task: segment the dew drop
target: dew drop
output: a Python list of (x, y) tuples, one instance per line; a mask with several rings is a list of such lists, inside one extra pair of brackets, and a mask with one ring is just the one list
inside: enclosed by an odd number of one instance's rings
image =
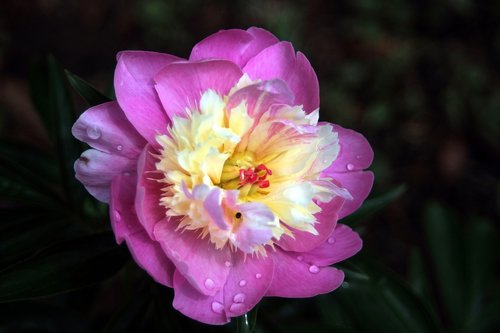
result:
[(244, 305), (241, 303), (233, 303), (230, 307), (230, 311), (232, 312), (239, 313), (237, 312), (242, 312), (244, 309)]
[(247, 281), (245, 280), (240, 280), (239, 282), (239, 286), (242, 287), (244, 287), (247, 283)]
[(243, 303), (245, 301), (246, 297), (246, 295), (242, 293), (240, 293), (236, 294), (233, 298), (233, 302), (236, 303)]
[(114, 218), (115, 222), (120, 222), (121, 220), (121, 216), (119, 212), (115, 210), (114, 213)]
[(88, 127), (86, 131), (87, 132), (87, 136), (91, 139), (96, 140), (100, 138), (101, 137), (101, 133), (100, 129), (96, 126), (90, 126), (92, 127)]
[(230, 267), (231, 266), (231, 262), (229, 261), (225, 261), (225, 265), (226, 267)]
[(119, 151), (122, 151), (123, 150), (123, 146), (121, 145), (117, 145), (116, 149)]
[(208, 278), (207, 278), (204, 283), (204, 286), (208, 289), (213, 289), (215, 285), (214, 281), (212, 279)]
[(319, 272), (319, 267), (315, 265), (311, 265), (309, 268), (309, 272), (313, 273), (314, 274), (315, 274)]
[(255, 276), (256, 279), (260, 279), (262, 276), (263, 275), (259, 273), (258, 272)]
[(327, 242), (330, 244), (334, 244), (336, 240), (335, 239), (334, 237), (329, 237)]
[(348, 288), (349, 287), (349, 283), (347, 282), (343, 282), (341, 286), (343, 287), (341, 288)]
[(347, 170), (351, 171), (355, 169), (353, 168), (355, 168), (353, 164), (349, 163), (348, 163), (346, 167), (347, 169)]
[(214, 313), (222, 314), (224, 311), (224, 306), (220, 302), (214, 301), (213, 303), (212, 301), (211, 307)]
[(297, 260), (300, 261), (304, 260), (303, 259), (303, 257), (301, 256), (297, 256)]
[(357, 160), (358, 158), (358, 160), (362, 158), (362, 156), (361, 155), (357, 155), (356, 158)]

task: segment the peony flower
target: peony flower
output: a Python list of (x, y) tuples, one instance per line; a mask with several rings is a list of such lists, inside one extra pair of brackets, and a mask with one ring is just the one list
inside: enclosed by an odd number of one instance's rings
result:
[(111, 223), (118, 243), (125, 241), (135, 261), (159, 283), (175, 289), (173, 306), (185, 315), (205, 323), (222, 324), (249, 311), (265, 296), (290, 297), (310, 297), (335, 290), (343, 282), (344, 272), (330, 266), (353, 255), (361, 249), (362, 241), (354, 231), (336, 221), (357, 209), (368, 195), (373, 182), (373, 173), (363, 170), (371, 164), (373, 153), (366, 139), (356, 132), (325, 122), (318, 122), (319, 94), (318, 80), (308, 60), (288, 42), (281, 42), (269, 32), (258, 28), (220, 31), (195, 45), (188, 60), (165, 54), (140, 51), (119, 52), (114, 82), (117, 100), (90, 108), (78, 119), (72, 130), (75, 137), (91, 146), (75, 163), (76, 176), (96, 199), (110, 204)]

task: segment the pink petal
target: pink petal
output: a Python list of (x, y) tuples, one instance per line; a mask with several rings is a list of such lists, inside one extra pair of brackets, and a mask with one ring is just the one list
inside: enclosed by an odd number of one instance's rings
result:
[(109, 197), (111, 182), (114, 177), (123, 173), (126, 174), (135, 174), (137, 161), (118, 155), (110, 154), (93, 149), (89, 149), (82, 153), (81, 157), (75, 162), (74, 166), (76, 174), (76, 177), (95, 198), (103, 202), (109, 202)]
[(155, 137), (158, 133), (165, 133), (169, 121), (162, 107), (155, 90), (153, 78), (160, 70), (170, 63), (181, 59), (171, 55), (152, 52), (136, 51), (123, 51), (118, 54), (118, 63), (115, 72), (114, 84), (117, 101), (128, 119), (141, 135), (151, 144), (156, 144)]
[(189, 60), (196, 61), (208, 59), (222, 59), (231, 61), (236, 64), (241, 68), (248, 62), (248, 60), (267, 47), (278, 42), (277, 38), (267, 31), (259, 28), (252, 27), (246, 31), (237, 29), (223, 30), (209, 36), (197, 44), (196, 44), (191, 53)]
[(186, 230), (176, 230), (179, 223), (179, 218), (166, 218), (156, 224), (154, 230), (154, 235), (156, 239), (161, 245), (164, 251), (175, 265), (177, 269), (190, 283), (195, 288), (200, 292), (204, 294), (213, 296), (224, 286), (229, 272), (229, 268), (226, 264), (231, 258), (230, 250), (227, 246), (221, 249), (217, 250), (207, 237), (203, 239), (199, 236), (200, 231)]
[(329, 203), (318, 203), (323, 210), (315, 215), (317, 222), (314, 226), (318, 232), (318, 235), (314, 235), (308, 232), (298, 230), (290, 228), (293, 232), (294, 238), (287, 235), (283, 235), (280, 240), (276, 242), (279, 247), (287, 251), (304, 252), (310, 251), (326, 241), (328, 237), (333, 231), (336, 225), (338, 218), (338, 214), (345, 200), (339, 197), (335, 197)]
[(87, 143), (92, 147), (105, 152), (120, 155), (134, 159), (139, 155), (146, 142), (137, 132), (127, 119), (122, 111), (116, 101), (96, 105), (83, 113), (72, 127), (72, 134), (79, 140)]
[(243, 88), (234, 93), (229, 99), (227, 106), (228, 111), (239, 106), (243, 101), (246, 104), (248, 113), (251, 117), (257, 118), (265, 112), (269, 111), (272, 105), (291, 104), (293, 100), (293, 94), (283, 80), (271, 80), (254, 84)]
[(342, 271), (332, 267), (319, 267), (314, 265), (310, 265), (302, 261), (300, 257), (298, 258), (288, 254), (278, 248), (273, 254), (273, 258), (275, 263), (275, 267), (273, 280), (265, 296), (273, 296), (294, 298), (307, 297), (311, 297), (320, 294), (328, 293), (339, 287), (343, 281), (344, 275)]
[(373, 158), (373, 151), (369, 143), (363, 135), (350, 129), (346, 129), (338, 125), (333, 125), (333, 131), (338, 133), (340, 148), (339, 154), (336, 159), (332, 164), (324, 173), (341, 172), (348, 172), (362, 170), (367, 168), (371, 165)]
[[(215, 186), (212, 190), (209, 190), (209, 192), (205, 199), (204, 203), (204, 207), (208, 215), (211, 219), (214, 224), (218, 226), (221, 230), (225, 230), (229, 229), (229, 225), (226, 221), (224, 214), (224, 210), (222, 206), (222, 197), (223, 193), (221, 189)], [(205, 184), (200, 186), (206, 186)]]
[(112, 181), (110, 206), (111, 222), (118, 243), (120, 243), (125, 239), (132, 256), (139, 266), (148, 272), (148, 273), (156, 281), (171, 288), (173, 284), (173, 275), (175, 268), (171, 261), (166, 257), (159, 244), (151, 239), (144, 230), (138, 220), (133, 208), (135, 193), (135, 187), (137, 180), (135, 176), (116, 176)]
[(242, 73), (238, 66), (231, 62), (223, 60), (210, 60), (212, 61), (194, 62), (178, 62), (170, 64), (158, 73), (154, 79), (156, 83), (155, 87), (163, 106), (168, 116), (171, 120), (175, 115), (185, 116), (186, 109), (197, 109), (200, 98), (205, 91), (211, 89), (222, 95), (226, 95), (229, 91), (238, 81), (242, 75)]
[(233, 260), (229, 277), (224, 288), (224, 302), (228, 316), (234, 317), (242, 315), (252, 309), (262, 298), (266, 293), (270, 284), (273, 279), (274, 262), (271, 257), (274, 253), (269, 253), (268, 257), (261, 257), (246, 255), (239, 252), (233, 254)]
[(319, 84), (315, 73), (306, 57), (299, 51), (296, 55), (292, 45), (288, 42), (279, 42), (265, 49), (248, 61), (247, 65), (243, 68), (243, 72), (248, 74), (253, 79), (260, 79), (265, 80), (276, 79), (281, 79), (286, 82), (295, 95), (295, 105), (303, 105), (304, 110), (309, 113), (313, 111), (319, 107)]
[(353, 198), (352, 200), (346, 200), (339, 213), (339, 220), (350, 214), (359, 208), (370, 192), (374, 181), (374, 174), (370, 171), (356, 171), (358, 172), (340, 173), (332, 173), (327, 176), (330, 176), (340, 183), (342, 187), (349, 191)]
[(201, 293), (192, 286), (177, 269), (174, 275), (174, 288), (175, 294), (173, 302), (174, 308), (191, 318), (207, 324), (218, 325), (227, 324), (229, 320), (225, 313), (223, 302), (222, 290), (218, 292), (214, 295), (208, 296)]
[(256, 245), (264, 245), (268, 243), (273, 236), (272, 230), (269, 228), (269, 224), (274, 222), (275, 216), (266, 205), (256, 202), (249, 202), (237, 206), (240, 213), (242, 214), (241, 223), (238, 229), (235, 240), (235, 245), (242, 251), (246, 253), (251, 253)]
[(354, 255), (362, 249), (362, 241), (358, 234), (346, 225), (338, 224), (330, 237), (322, 244), (309, 252), (303, 253), (296, 253), (291, 255), (301, 256), (303, 261), (307, 263), (319, 266), (328, 266), (344, 260)]
[(153, 232), (155, 224), (166, 216), (166, 208), (160, 205), (160, 199), (163, 194), (161, 189), (164, 184), (157, 181), (163, 178), (163, 173), (157, 172), (155, 164), (158, 160), (152, 155), (156, 153), (153, 148), (148, 145), (144, 149), (139, 158), (137, 166), (138, 170), (138, 179), (136, 196), (135, 201), (135, 209), (140, 222), (150, 237), (154, 240), (154, 236)]

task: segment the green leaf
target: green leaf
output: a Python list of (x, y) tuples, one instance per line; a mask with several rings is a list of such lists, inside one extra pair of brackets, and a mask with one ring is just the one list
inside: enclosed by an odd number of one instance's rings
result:
[(75, 74), (74, 74), (67, 70), (65, 70), (66, 76), (68, 80), (71, 85), (88, 104), (89, 106), (93, 106), (107, 102), (112, 101), (110, 99), (100, 92), (94, 87), (90, 84)]
[(79, 207), (84, 194), (82, 187), (75, 179), (73, 168), (74, 162), (80, 155), (81, 151), (81, 147), (77, 140), (72, 137), (71, 128), (76, 119), (73, 108), (72, 102), (66, 85), (64, 72), (53, 57), (49, 56), (34, 66), (32, 71), (31, 90), (33, 101), (39, 112), (47, 128), (52, 139), (55, 143), (62, 182), (66, 197), (73, 208)]
[(425, 210), (425, 232), (433, 265), (433, 270), (437, 279), (438, 289), (448, 314), (456, 328), (463, 327), (463, 321), (465, 320), (466, 298), (466, 290), (464, 252), (463, 243), (461, 239), (461, 232), (458, 218), (448, 210), (436, 203), (430, 203)]
[(396, 333), (403, 332), (422, 333), (439, 332), (440, 329), (435, 317), (407, 284), (393, 273), (381, 268), (374, 261), (358, 257), (343, 264), (349, 266), (351, 271), (346, 275), (346, 279), (341, 288), (330, 295), (323, 297), (320, 304), (324, 320), (328, 322), (332, 328), (337, 327), (349, 328), (363, 332), (392, 332)]
[(115, 274), (124, 264), (127, 258), (126, 252), (121, 249), (116, 245), (111, 233), (103, 233), (83, 237), (70, 241), (59, 243), (21, 262), (3, 269), (0, 273), (0, 302), (7, 302), (37, 298), (71, 291), (91, 285), (104, 280)]
[(395, 201), (405, 193), (406, 189), (406, 185), (403, 184), (396, 187), (384, 194), (374, 198), (366, 200), (360, 208), (354, 213), (342, 219), (342, 223), (352, 226), (354, 226), (365, 220), (383, 209)]
[(409, 262), (409, 282), (413, 289), (415, 293), (419, 296), (421, 300), (429, 306), (433, 306), (434, 304), (431, 287), (429, 279), (429, 273), (426, 268), (421, 252), (416, 248), (411, 251)]

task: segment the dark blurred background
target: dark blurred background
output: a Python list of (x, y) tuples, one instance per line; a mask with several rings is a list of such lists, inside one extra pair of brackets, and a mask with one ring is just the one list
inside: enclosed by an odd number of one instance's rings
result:
[[(500, 210), (500, 2), (491, 0), (411, 0), (209, 1), (195, 0), (177, 1), (43, 0), (21, 1), (3, 0), (0, 4), (0, 138), (6, 142), (34, 146), (43, 153), (54, 148), (30, 99), (29, 80), (34, 62), (49, 53), (65, 68), (80, 76), (103, 92), (110, 93), (116, 52), (126, 49), (152, 50), (187, 57), (196, 42), (220, 29), (259, 26), (292, 43), (308, 57), (319, 77), (321, 96), (321, 118), (361, 132), (368, 138), (376, 154), (372, 169), (376, 177), (371, 198), (380, 199), (384, 208), (351, 222), (363, 236), (365, 247), (361, 255), (396, 277), (424, 306), (438, 330), (460, 332), (493, 332), (498, 329), (500, 305), (497, 235)], [(1, 304), (0, 332), (85, 332), (90, 331), (129, 332), (139, 322), (167, 314), (167, 328), (157, 328), (164, 332), (199, 327), (169, 310), (172, 292), (149, 285), (147, 276), (130, 263), (115, 276), (93, 287), (56, 297)], [(261, 332), (299, 331), (314, 328), (319, 332), (420, 332), (416, 329), (391, 324), (387, 313), (379, 313), (382, 322), (362, 317), (375, 311), (380, 297), (368, 298), (342, 290), (319, 300), (266, 301), (261, 307), (257, 328)], [(159, 299), (156, 307), (142, 299), (144, 310), (133, 300), (124, 300), (123, 289), (133, 289), (123, 277), (128, 270), (144, 289)], [(86, 104), (76, 93), (71, 93), (78, 114), (85, 110)], [(410, 312), (396, 314), (396, 321), (415, 316)], [(134, 323), (117, 326), (121, 314)], [(129, 302), (137, 305), (139, 310), (122, 310)], [(350, 299), (360, 300), (367, 309), (351, 304)], [(482, 275), (478, 281), (471, 267), (477, 267)], [(474, 256), (476, 245), (487, 246)], [(352, 280), (356, 282), (356, 266), (354, 261)], [(400, 303), (393, 312), (408, 306)], [(230, 326), (218, 330), (231, 330)]]

